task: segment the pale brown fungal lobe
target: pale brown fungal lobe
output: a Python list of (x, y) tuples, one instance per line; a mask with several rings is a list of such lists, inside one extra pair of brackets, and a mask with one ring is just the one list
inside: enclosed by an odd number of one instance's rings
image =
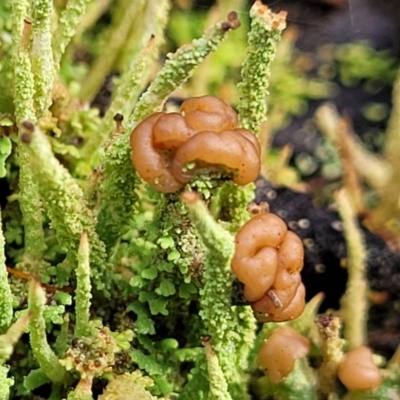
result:
[(252, 204), (251, 208), (256, 213), (237, 233), (235, 239), (235, 252), (231, 264), (232, 271), (244, 286), (243, 296), (251, 305), (259, 322), (280, 322), (294, 319), (300, 316), (305, 306), (305, 288), (301, 281), (300, 272), (303, 266), (304, 252), (302, 242), (298, 236), (292, 232), (288, 231), (285, 222), (276, 215), (262, 211), (263, 207)]
[(365, 346), (361, 346), (354, 349), (345, 354), (338, 368), (338, 375), (341, 382), (345, 385), (348, 390), (365, 390), (379, 387), (382, 382), (382, 377), (379, 369), (373, 362), (371, 349)]
[(237, 114), (230, 106), (220, 99), (213, 96), (203, 96), (184, 100), (179, 113), (157, 113), (150, 116), (141, 123), (131, 132), (132, 162), (141, 178), (158, 190), (165, 193), (172, 193), (179, 190), (197, 175), (204, 172), (209, 173), (210, 168), (220, 170), (238, 184), (243, 185), (250, 183), (257, 178), (260, 168), (260, 148), (257, 138), (249, 131), (237, 128), (238, 120)]
[(292, 328), (288, 326), (284, 326), (275, 331), (268, 340), (265, 341), (261, 347), (258, 356), (258, 365), (266, 369), (266, 373), (272, 383), (279, 383), (293, 370), (296, 360), (306, 356), (310, 349), (310, 345), (308, 339), (301, 335)]

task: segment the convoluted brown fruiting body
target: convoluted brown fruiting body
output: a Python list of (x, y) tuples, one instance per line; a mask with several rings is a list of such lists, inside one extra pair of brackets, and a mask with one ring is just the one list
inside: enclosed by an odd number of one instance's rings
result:
[(382, 377), (379, 368), (374, 364), (370, 348), (365, 346), (361, 346), (354, 349), (345, 354), (338, 368), (338, 377), (348, 390), (364, 390), (376, 388), (382, 383)]
[(172, 193), (178, 191), (187, 183), (191, 181), (199, 169), (208, 168), (222, 168), (230, 173), (234, 182), (240, 185), (248, 184), (257, 178), (260, 168), (260, 148), (257, 138), (249, 131), (237, 128), (238, 120), (236, 113), (231, 107), (221, 100), (212, 96), (202, 96), (184, 101), (179, 113), (157, 113), (148, 117), (133, 130), (131, 136), (132, 162), (141, 178), (158, 190), (165, 193)]
[(284, 326), (275, 331), (268, 340), (264, 342), (260, 349), (258, 356), (258, 364), (262, 367), (266, 369), (266, 372), (272, 383), (279, 383), (283, 379), (293, 370), (295, 361), (307, 355), (309, 351), (310, 347), (308, 339), (301, 335), (292, 328), (288, 326)]
[(235, 251), (231, 266), (239, 281), (244, 284), (244, 298), (250, 302), (258, 320), (264, 322), (280, 322), (297, 318), (303, 311), (305, 304), (305, 288), (301, 281), (300, 272), (303, 266), (304, 250), (300, 238), (292, 232), (288, 231), (285, 222), (276, 215), (264, 212), (260, 212), (245, 224), (238, 232), (235, 239)]

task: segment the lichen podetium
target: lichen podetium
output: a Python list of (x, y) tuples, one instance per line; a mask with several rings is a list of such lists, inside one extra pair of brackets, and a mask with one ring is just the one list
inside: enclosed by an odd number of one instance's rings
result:
[[(1, 340), (7, 336), (16, 311), (24, 311), (29, 327), (30, 344), (23, 338), (17, 347), (27, 353), (22, 370), (8, 352), (0, 367), (1, 376), (12, 399), (21, 393), (31, 399), (34, 391), (51, 390), (50, 399), (92, 399), (101, 388), (101, 399), (115, 398), (241, 400), (249, 399), (249, 355), (255, 343), (257, 326), (250, 306), (235, 303), (235, 277), (231, 270), (231, 260), (235, 250), (234, 234), (250, 217), (247, 207), (253, 196), (252, 180), (257, 176), (258, 161), (241, 188), (238, 183), (246, 166), (239, 157), (233, 167), (196, 159), (178, 165), (178, 176), (191, 175), (174, 193), (163, 193), (147, 183), (132, 164), (129, 138), (133, 129), (151, 114), (162, 111), (168, 98), (191, 78), (197, 66), (241, 25), (236, 11), (204, 31), (203, 35), (166, 56), (161, 67), (158, 62), (170, 5), (168, 1), (154, 2), (117, 0), (113, 7), (105, 0), (99, 5), (109, 12), (104, 18), (94, 12), (88, 1), (10, 0), (13, 38), (12, 54), (13, 94), (15, 131), (11, 137), (18, 152), (18, 161), (12, 154), (5, 165), (10, 188), (19, 185), (18, 208), (10, 200), (4, 212), (6, 242), (20, 239), (22, 251), (8, 253), (7, 258), (20, 276), (31, 278), (28, 292), (17, 276), (7, 282), (2, 235), (0, 239), (0, 276)], [(270, 66), (285, 23), (285, 13), (276, 15), (258, 1), (250, 10), (251, 24), (239, 92), (238, 114), (227, 105), (236, 122), (224, 136), (237, 138), (237, 142), (227, 141), (227, 146), (247, 145), (253, 159), (259, 157), (258, 135), (261, 123), (266, 119), (266, 100)], [(114, 69), (119, 77), (115, 80), (111, 104), (103, 117), (87, 102), (95, 97), (107, 75)], [(77, 63), (83, 47), (85, 56), (94, 61)], [(91, 29), (92, 18), (99, 18), (98, 27)], [(108, 18), (112, 21), (106, 28), (102, 25)], [(150, 83), (148, 77), (158, 68)], [(12, 305), (10, 291), (16, 296)], [(98, 43), (108, 43), (103, 50)], [(19, 166), (19, 175), (13, 172)]]

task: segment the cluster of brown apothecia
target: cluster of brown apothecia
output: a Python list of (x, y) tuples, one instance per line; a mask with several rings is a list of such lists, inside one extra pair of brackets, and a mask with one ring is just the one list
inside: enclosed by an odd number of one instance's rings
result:
[[(293, 370), (295, 362), (307, 355), (310, 349), (310, 344), (308, 339), (289, 326), (283, 326), (274, 331), (272, 335), (262, 344), (258, 354), (258, 365), (266, 370), (266, 374), (272, 383), (279, 383)], [(346, 353), (338, 364), (338, 376), (340, 380), (346, 387), (349, 391), (356, 390), (367, 390), (379, 387), (382, 382), (382, 376), (380, 371), (373, 361), (371, 349), (365, 346), (360, 346)]]
[(260, 168), (260, 147), (257, 139), (250, 131), (237, 128), (238, 122), (237, 114), (232, 108), (219, 98), (209, 95), (187, 99), (183, 102), (179, 113), (157, 113), (150, 116), (138, 125), (132, 132), (130, 140), (132, 151), (132, 162), (141, 178), (156, 189), (164, 193), (172, 193), (178, 191), (186, 184), (191, 181), (198, 170), (206, 168), (222, 168), (231, 174), (233, 181), (240, 185), (248, 184), (257, 178)]
[(258, 320), (262, 322), (281, 322), (297, 318), (302, 312), (305, 306), (305, 288), (301, 281), (300, 272), (303, 266), (304, 251), (301, 239), (295, 234), (287, 229), (285, 222), (277, 216), (265, 211), (261, 206), (258, 213), (241, 228), (236, 235), (235, 242), (235, 252), (231, 264), (232, 270), (240, 282), (244, 284), (244, 297), (251, 305)]

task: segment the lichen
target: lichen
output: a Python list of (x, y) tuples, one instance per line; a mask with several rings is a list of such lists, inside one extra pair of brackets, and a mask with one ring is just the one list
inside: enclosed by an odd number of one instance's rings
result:
[[(230, 175), (216, 167), (199, 168), (191, 181), (175, 193), (162, 194), (142, 180), (131, 162), (130, 133), (143, 119), (165, 107), (176, 112), (176, 96), (186, 96), (192, 91), (218, 92), (225, 101), (237, 106), (240, 125), (258, 136), (267, 115), (267, 98), (271, 67), (285, 22), (285, 13), (275, 14), (258, 0), (249, 10), (250, 30), (234, 37), (229, 31), (238, 29), (245, 2), (237, 0), (238, 12), (220, 15), (232, 3), (220, 0), (209, 16), (210, 26), (198, 38), (185, 31), (188, 40), (177, 50), (170, 41), (164, 41), (164, 29), (175, 29), (169, 1), (152, 2), (123, 0), (90, 2), (86, 0), (53, 1), (47, 0), (5, 0), (0, 3), (0, 134), (1, 219), (0, 240), (0, 399), (48, 397), (53, 400), (132, 399), (226, 400), (319, 398), (320, 394), (351, 399), (399, 396), (398, 384), (399, 368), (395, 360), (385, 370), (382, 387), (361, 396), (338, 389), (336, 368), (344, 350), (364, 342), (366, 307), (363, 246), (348, 198), (340, 191), (337, 200), (347, 240), (350, 277), (345, 311), (345, 342), (340, 336), (339, 325), (320, 328), (321, 338), (313, 321), (322, 297), (311, 301), (301, 319), (288, 323), (311, 340), (313, 367), (304, 359), (296, 362), (294, 370), (278, 385), (271, 384), (255, 363), (261, 344), (275, 330), (275, 324), (257, 325), (251, 308), (242, 297), (243, 288), (230, 269), (236, 233), (251, 215), (248, 205), (254, 198), (254, 184), (239, 187)], [(299, 112), (305, 98), (326, 95), (327, 86), (314, 81), (299, 94), (279, 87), (293, 102), (276, 111), (280, 122)], [(225, 39), (229, 42), (222, 57), (203, 62)], [(377, 74), (368, 62), (360, 76), (376, 80)], [(336, 55), (343, 66), (355, 60), (356, 53)], [(358, 76), (352, 63), (346, 77), (350, 81)], [(386, 60), (378, 69), (385, 72), (392, 64)], [(241, 83), (236, 87), (242, 55)], [(294, 69), (287, 68), (282, 75), (295, 75)], [(203, 69), (198, 76), (192, 74), (199, 65)], [(280, 156), (288, 162), (290, 151)], [(183, 33), (172, 37), (183, 41)], [(338, 151), (336, 161), (345, 159)], [(194, 30), (200, 30), (200, 18)]]

